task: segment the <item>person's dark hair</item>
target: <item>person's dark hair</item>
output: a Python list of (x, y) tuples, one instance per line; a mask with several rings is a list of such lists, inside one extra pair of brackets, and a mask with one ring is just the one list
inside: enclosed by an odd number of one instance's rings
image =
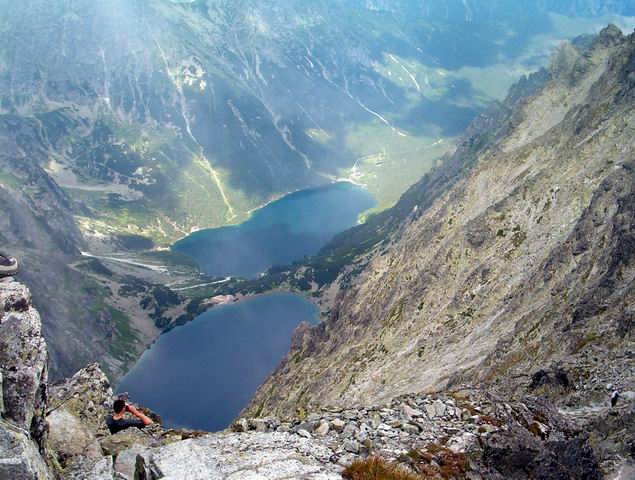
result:
[(120, 413), (124, 411), (126, 404), (124, 400), (118, 399), (113, 403), (113, 408), (115, 412), (116, 413)]

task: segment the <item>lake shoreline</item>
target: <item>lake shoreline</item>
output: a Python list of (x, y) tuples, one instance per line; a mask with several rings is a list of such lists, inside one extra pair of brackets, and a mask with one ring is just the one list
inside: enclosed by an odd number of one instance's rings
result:
[[(287, 265), (315, 254), (337, 234), (357, 224), (360, 213), (373, 208), (377, 202), (369, 191), (351, 182), (340, 180), (307, 189), (297, 190), (269, 203), (251, 214), (250, 219), (240, 224), (199, 231), (172, 245), (172, 251), (189, 256), (208, 278), (173, 285), (177, 290), (200, 289), (190, 292), (198, 302), (190, 320), (159, 335), (141, 355), (120, 382), (117, 389), (130, 392), (131, 396), (159, 413), (168, 412), (174, 417), (165, 419), (167, 424), (207, 429), (224, 428), (249, 402), (256, 390), (288, 354), (293, 333), (304, 322), (316, 327), (324, 320), (326, 298), (321, 300), (313, 295), (314, 291), (301, 291), (285, 282), (272, 283), (267, 289), (238, 291), (230, 288), (237, 277), (257, 279), (275, 265)], [(183, 420), (191, 413), (181, 411), (173, 397), (177, 394), (205, 397), (207, 405), (217, 405), (210, 410), (200, 405), (201, 416)], [(206, 380), (192, 385), (192, 375)], [(206, 416), (217, 419), (206, 425)], [(203, 393), (194, 393), (198, 387)], [(231, 286), (216, 285), (226, 283)]]
[(227, 223), (215, 226), (197, 227), (192, 228), (188, 233), (177, 237), (167, 246), (156, 246), (150, 249), (151, 252), (157, 252), (172, 251), (172, 246), (178, 242), (197, 232), (214, 229), (238, 225), (250, 219), (254, 213), (290, 195), (307, 190), (317, 189), (323, 187), (327, 187), (339, 183), (349, 183), (364, 189), (371, 193), (367, 185), (357, 182), (350, 178), (340, 177), (331, 179), (327, 182), (311, 186), (304, 187), (291, 190), (284, 193), (274, 195), (271, 199), (242, 213), (247, 216), (240, 221)]

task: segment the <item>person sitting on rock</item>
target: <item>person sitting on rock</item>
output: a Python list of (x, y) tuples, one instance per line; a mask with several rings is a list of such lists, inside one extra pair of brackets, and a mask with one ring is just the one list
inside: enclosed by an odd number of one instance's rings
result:
[(0, 252), (0, 278), (14, 275), (18, 273), (18, 263), (16, 259), (10, 257), (4, 253)]
[[(114, 414), (106, 417), (106, 423), (111, 434), (113, 434), (131, 427), (143, 428), (153, 423), (150, 418), (139, 411), (134, 405), (128, 404), (123, 400), (119, 399), (113, 403)], [(126, 411), (138, 418), (134, 419), (128, 419), (124, 418)]]

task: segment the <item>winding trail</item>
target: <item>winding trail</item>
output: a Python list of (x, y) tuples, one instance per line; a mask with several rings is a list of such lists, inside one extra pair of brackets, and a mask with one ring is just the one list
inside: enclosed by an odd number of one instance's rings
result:
[(169, 288), (174, 291), (182, 291), (201, 287), (219, 284), (225, 283), (231, 280), (232, 278), (233, 277), (229, 276), (217, 281), (212, 282), (193, 285), (189, 286), (174, 288), (171, 286), (174, 284), (166, 284), (165, 286)]

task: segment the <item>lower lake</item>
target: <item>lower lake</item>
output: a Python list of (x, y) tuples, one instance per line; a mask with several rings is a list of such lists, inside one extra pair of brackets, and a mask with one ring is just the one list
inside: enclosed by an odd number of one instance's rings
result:
[(274, 265), (285, 265), (315, 253), (339, 232), (356, 225), (360, 214), (376, 205), (376, 200), (367, 190), (348, 182), (339, 182), (324, 186), (300, 191), (290, 194), (255, 211), (249, 219), (238, 225), (202, 230), (194, 233), (175, 243), (171, 249), (189, 255), (199, 264), (203, 272), (211, 276), (256, 276)]
[(302, 322), (316, 323), (318, 309), (302, 296), (288, 293), (273, 293), (252, 298), (229, 305), (219, 306), (201, 315), (189, 324), (176, 328), (161, 336), (142, 356), (135, 366), (122, 380), (117, 388), (117, 392), (128, 392), (132, 401), (148, 407), (162, 416), (166, 427), (174, 428), (178, 427), (216, 431), (226, 428), (249, 402), (255, 391), (273, 370), (288, 351), (293, 330)]

